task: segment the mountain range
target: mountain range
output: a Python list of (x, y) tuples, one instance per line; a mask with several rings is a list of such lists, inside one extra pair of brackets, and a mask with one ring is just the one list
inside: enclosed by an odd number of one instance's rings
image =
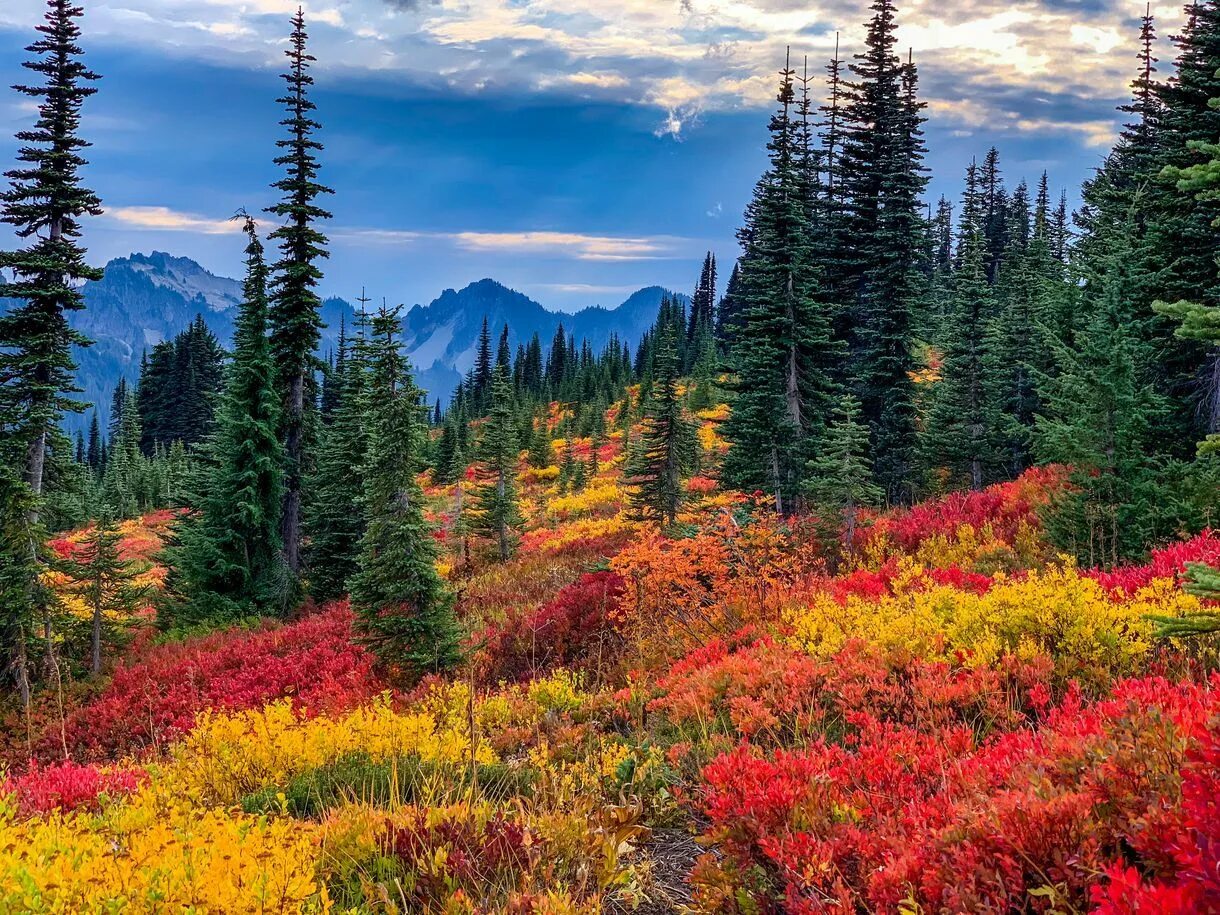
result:
[[(231, 344), (241, 293), (240, 281), (211, 273), (192, 259), (156, 251), (110, 260), (101, 279), (83, 286), (86, 309), (71, 316), (74, 327), (96, 342), (76, 352), (81, 398), (96, 405), (101, 422), (107, 421), (112, 393), (119, 377), (138, 378), (142, 354), (185, 329), (198, 313), (226, 347)], [(432, 398), (447, 401), (466, 371), (473, 365), (483, 318), (487, 317), (495, 337), (507, 323), (513, 349), (537, 332), (547, 348), (559, 326), (600, 350), (614, 333), (633, 347), (654, 322), (662, 296), (670, 293), (656, 285), (638, 290), (616, 308), (590, 307), (572, 314), (551, 311), (528, 297), (488, 278), (458, 290), (447, 289), (428, 305), (414, 305), (403, 317), (405, 348), (415, 368), (418, 382)], [(352, 303), (332, 297), (323, 303), (322, 356), (336, 349), (341, 319), (351, 326), (355, 313)], [(67, 427), (72, 431), (87, 424), (89, 415), (67, 417)]]

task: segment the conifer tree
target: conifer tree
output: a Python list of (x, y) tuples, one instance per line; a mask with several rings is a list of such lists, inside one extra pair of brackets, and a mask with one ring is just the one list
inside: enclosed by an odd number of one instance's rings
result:
[(121, 532), (108, 511), (103, 511), (70, 559), (60, 562), (59, 567), (69, 578), (68, 590), (81, 599), (90, 616), (90, 670), (95, 676), (101, 673), (103, 643), (113, 639), (113, 629), (124, 628), (134, 622), (136, 612), (149, 591), (148, 587), (135, 584), (140, 572), (133, 561), (123, 561), (119, 549)]
[(652, 370), (653, 384), (651, 396), (645, 405), (640, 434), (625, 465), (624, 476), (632, 509), (638, 518), (669, 525), (674, 523), (684, 495), (683, 483), (693, 470), (697, 446), (694, 428), (686, 414), (678, 393), (678, 365), (673, 330), (660, 336)]
[(422, 468), (420, 454), (426, 426), (418, 392), (398, 344), (399, 321), (397, 310), (384, 309), (372, 319), (366, 425), (368, 439), (363, 498), (367, 524), (360, 546), (359, 569), (349, 584), (360, 636), (393, 675), (409, 682), (428, 672), (450, 668), (458, 659), (458, 627), (452, 611), (452, 598), (436, 571), (436, 544), (423, 515), (423, 497), (415, 478)]
[(884, 500), (884, 491), (873, 482), (872, 472), (868, 457), (868, 429), (862, 422), (860, 403), (852, 394), (844, 394), (830, 422), (818, 453), (809, 461), (806, 494), (816, 514), (833, 521), (830, 529), (838, 536), (841, 558), (851, 560), (860, 510), (878, 505)]
[(482, 428), (479, 442), (476, 487), (472, 494), (474, 503), (470, 524), (472, 530), (494, 540), (497, 545), (501, 562), (511, 558), (515, 533), (523, 523), (517, 500), (517, 467), (520, 453), (514, 423), (511, 382), (507, 367), (499, 364), (493, 372), (489, 414)]
[(86, 462), (91, 471), (97, 476), (102, 468), (103, 445), (96, 408), (92, 414), (86, 448)]
[(1036, 453), (1042, 461), (1068, 464), (1074, 469), (1072, 489), (1061, 495), (1055, 510), (1045, 524), (1056, 541), (1072, 550), (1084, 565), (1111, 565), (1138, 554), (1144, 545), (1145, 517), (1153, 514), (1138, 496), (1148, 465), (1148, 439), (1156, 414), (1165, 407), (1141, 368), (1148, 363), (1141, 349), (1149, 344), (1138, 335), (1126, 317), (1127, 265), (1118, 255), (1110, 262), (1106, 295), (1071, 349), (1059, 343), (1056, 353), (1061, 370), (1056, 376), (1042, 378), (1044, 413), (1038, 417), (1035, 438)]
[(111, 506), (117, 517), (125, 519), (135, 517), (149, 505), (147, 482), (147, 462), (140, 447), (142, 432), (134, 391), (129, 390), (121, 413), (121, 422), (111, 447), (102, 481), (102, 495), (105, 502)]
[(80, 242), (80, 217), (101, 214), (100, 199), (81, 184), (79, 169), (87, 163), (80, 154), (89, 144), (79, 136), (82, 103), (97, 91), (89, 83), (99, 78), (82, 63), (78, 19), (84, 11), (67, 0), (48, 0), (44, 24), (37, 27), (41, 37), (25, 49), (36, 58), (22, 65), (42, 78), (41, 84), (15, 86), (19, 93), (36, 101), (39, 111), (33, 127), (17, 132), (19, 166), (5, 173), (11, 186), (0, 194), (0, 219), (12, 226), (18, 240), (31, 242), (19, 250), (0, 252), (0, 268), (12, 272), (12, 281), (0, 280), (0, 296), (22, 301), (0, 318), (0, 398), (0, 418), (5, 433), (25, 448), (20, 474), (37, 499), (41, 494), (48, 441), (64, 412), (83, 412), (84, 406), (66, 395), (76, 392), (71, 347), (88, 345), (89, 341), (69, 326), (68, 315), (85, 308), (78, 284), (101, 278), (101, 271), (88, 266)]
[(318, 262), (328, 256), (325, 237), (316, 225), (332, 215), (317, 204), (319, 196), (333, 192), (318, 182), (318, 154), (323, 146), (314, 136), (321, 126), (313, 116), (316, 106), (308, 96), (314, 80), (308, 69), (316, 59), (307, 52), (307, 34), (302, 10), (294, 16), (287, 57), (290, 65), (283, 75), (288, 91), (276, 101), (287, 109), (281, 124), (289, 135), (275, 144), (282, 152), (273, 162), (284, 170), (284, 176), (272, 185), (284, 196), (267, 211), (285, 221), (269, 237), (279, 242), (280, 258), (276, 264), (270, 313), (271, 344), (283, 406), (281, 420), (285, 454), (284, 493), (281, 540), (286, 564), (293, 576), (299, 574), (301, 566), (301, 516), (303, 480), (309, 466), (310, 406), (313, 402), (313, 377), (321, 326), (321, 301), (315, 289), (322, 277)]
[(988, 376), (993, 368), (989, 333), (994, 317), (994, 299), (988, 276), (989, 243), (986, 234), (988, 216), (987, 185), (979, 186), (979, 173), (973, 163), (969, 169), (959, 251), (960, 265), (953, 275), (940, 378), (932, 386), (931, 404), (921, 438), (921, 447), (932, 471), (945, 470), (951, 483), (964, 482), (976, 492), (994, 478), (999, 459), (997, 445), (999, 420), (989, 393)]
[(911, 317), (914, 308), (920, 243), (919, 197), (926, 182), (923, 175), (922, 106), (917, 97), (917, 71), (912, 62), (902, 63), (894, 52), (896, 21), (892, 0), (875, 0), (864, 52), (857, 55), (845, 93), (841, 183), (848, 207), (844, 233), (851, 241), (853, 257), (845, 267), (845, 287), (853, 290), (853, 300), (845, 303), (852, 318), (849, 330), (851, 387), (858, 392), (871, 433), (872, 457), (877, 478), (891, 501), (909, 499), (915, 440), (915, 419)]
[(184, 625), (228, 621), (253, 614), (282, 611), (289, 591), (279, 542), (283, 491), (284, 450), (278, 436), (281, 402), (276, 386), (275, 367), (268, 335), (268, 270), (254, 220), (246, 218), (246, 273), (231, 362), (217, 414), (217, 430), (206, 448), (206, 459), (191, 512), (178, 521), (167, 556), (171, 570), (168, 582), (165, 621)]
[(733, 330), (735, 341), (731, 354), (739, 381), (732, 414), (724, 428), (730, 447), (724, 463), (724, 477), (740, 488), (772, 493), (778, 513), (790, 512), (799, 490), (805, 451), (815, 447), (817, 429), (837, 390), (832, 373), (837, 371), (843, 348), (833, 337), (834, 310), (821, 296), (809, 229), (807, 192), (798, 156), (799, 129), (794, 117), (793, 71), (786, 67), (781, 73), (779, 109), (770, 121), (770, 168), (760, 181), (747, 211), (747, 224), (740, 234), (743, 247), (738, 297), (741, 303)]
[(336, 379), (331, 421), (320, 433), (317, 460), (310, 478), (309, 499), (305, 507), (305, 529), (308, 539), (309, 594), (316, 602), (323, 603), (340, 598), (346, 591), (348, 581), (357, 570), (359, 545), (365, 529), (365, 518), (355, 494), (363, 488), (363, 470), (367, 448), (365, 421), (369, 409), (366, 392), (368, 378), (365, 328), (360, 326), (355, 344), (349, 349), (345, 339), (340, 348), (336, 366), (343, 365), (343, 376)]

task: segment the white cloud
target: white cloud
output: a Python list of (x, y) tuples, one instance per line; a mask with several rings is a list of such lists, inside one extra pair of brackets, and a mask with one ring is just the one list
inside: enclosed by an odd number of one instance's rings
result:
[[(772, 104), (776, 72), (790, 44), (797, 62), (807, 55), (817, 74), (832, 51), (836, 32), (842, 32), (842, 56), (849, 60), (862, 44), (867, 0), (829, 0), (817, 5), (784, 0), (616, 0), (611, 9), (603, 0), (303, 0), (319, 71), (388, 73), (432, 83), (438, 75), (456, 88), (591, 95), (655, 108), (660, 114), (657, 136), (680, 138), (701, 112)], [(949, 5), (940, 0), (902, 0), (898, 9), (900, 47), (913, 47), (932, 115), (947, 117), (950, 128), (1002, 121), (1015, 131), (1071, 130), (1096, 141), (1134, 73), (1135, 15), (1143, 11), (1118, 0), (1072, 6), (1056, 0), (973, 0)], [(85, 16), (85, 36), (241, 65), (279, 66), (288, 19), (299, 0), (122, 0), (122, 5), (91, 4)], [(42, 0), (6, 0), (0, 4), (0, 25), (29, 29), (42, 16)], [(1169, 36), (1182, 23), (1177, 1), (1156, 3), (1159, 34)], [(1041, 113), (1039, 96), (1082, 111), (1084, 124)], [(974, 100), (970, 111), (955, 97), (962, 93)], [(1172, 56), (1166, 42), (1158, 50), (1163, 62)]]
[(183, 232), (210, 235), (226, 234), (241, 231), (242, 225), (238, 219), (215, 218), (177, 211), (165, 206), (142, 206), (107, 207), (104, 215), (109, 220), (130, 229), (169, 232)]
[[(443, 232), (363, 227), (337, 226), (327, 230), (331, 240), (406, 247), (424, 241), (445, 243), (465, 251), (490, 253), (547, 255), (586, 261), (636, 261), (666, 259), (684, 256), (680, 252), (687, 240), (671, 236), (618, 236), (547, 230)], [(226, 234), (241, 231), (241, 221), (179, 211), (158, 205), (113, 206), (105, 212), (106, 218), (126, 228), (143, 231), (179, 232), (209, 235)], [(259, 223), (265, 230), (274, 224), (261, 219)]]

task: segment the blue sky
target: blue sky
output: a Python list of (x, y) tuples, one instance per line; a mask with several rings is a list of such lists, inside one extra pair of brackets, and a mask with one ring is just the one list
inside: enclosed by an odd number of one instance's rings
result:
[[(310, 0), (305, 5), (316, 56), (317, 101), (324, 132), (323, 180), (335, 188), (325, 293), (352, 297), (360, 291), (406, 304), (429, 301), (440, 291), (490, 275), (556, 309), (618, 303), (633, 289), (655, 283), (686, 291), (709, 248), (727, 265), (737, 250), (733, 234), (764, 159), (766, 117), (786, 44), (820, 70), (840, 30), (845, 55), (859, 48), (868, 11), (863, 2), (770, 0)], [(88, 63), (105, 77), (87, 108), (84, 132), (94, 143), (86, 176), (108, 211), (86, 224), (91, 261), (156, 249), (193, 257), (218, 274), (239, 275), (242, 242), (227, 219), (239, 206), (254, 210), (270, 204), (284, 38), (296, 0), (82, 0)], [(1134, 66), (1134, 38), (1143, 5), (1109, 0), (972, 0), (951, 4), (925, 0), (900, 4), (900, 39), (914, 50), (928, 107), (932, 196), (956, 193), (969, 158), (998, 145), (1009, 184), (1049, 170), (1053, 187), (1073, 190), (1106, 153)], [(20, 64), (43, 0), (6, 0), (0, 7), (0, 84), (23, 80)], [(28, 105), (12, 92), (0, 97), (0, 165), (13, 161), (12, 133), (33, 118)], [(1163, 36), (1181, 20), (1178, 8), (1154, 7)], [(1158, 56), (1173, 57), (1166, 40)]]

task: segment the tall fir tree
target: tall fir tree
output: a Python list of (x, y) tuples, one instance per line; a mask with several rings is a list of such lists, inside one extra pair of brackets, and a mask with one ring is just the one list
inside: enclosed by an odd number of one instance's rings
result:
[(373, 318), (369, 350), (368, 449), (364, 469), (364, 508), (368, 523), (360, 545), (359, 569), (350, 582), (358, 632), (393, 676), (406, 682), (451, 666), (458, 660), (458, 631), (451, 598), (435, 567), (437, 546), (423, 515), (423, 496), (415, 477), (423, 469), (420, 457), (426, 426), (418, 393), (398, 344), (399, 322), (397, 311), (383, 309)]
[(177, 523), (168, 554), (169, 573), (164, 621), (181, 625), (223, 622), (254, 614), (283, 612), (290, 591), (281, 553), (280, 518), (283, 502), (284, 449), (279, 437), (281, 402), (276, 386), (275, 365), (268, 335), (268, 269), (254, 220), (246, 218), (246, 273), (233, 353), (219, 407), (216, 433), (206, 446), (207, 463), (195, 494), (194, 509)]
[(67, 396), (76, 392), (71, 347), (89, 345), (89, 340), (71, 328), (67, 316), (85, 308), (78, 284), (101, 278), (101, 271), (86, 264), (79, 219), (101, 213), (100, 199), (80, 182), (79, 170), (87, 164), (81, 153), (89, 144), (79, 134), (82, 104), (97, 91), (90, 83), (99, 78), (81, 60), (79, 19), (84, 11), (66, 0), (48, 0), (44, 24), (37, 27), (41, 37), (25, 49), (36, 58), (22, 65), (43, 79), (38, 85), (17, 85), (17, 92), (36, 101), (38, 114), (33, 127), (17, 131), (19, 165), (5, 173), (11, 184), (0, 196), (0, 219), (12, 226), (17, 239), (30, 242), (25, 248), (0, 252), (0, 269), (11, 271), (12, 280), (0, 280), (0, 295), (21, 301), (0, 318), (0, 420), (5, 435), (24, 450), (19, 471), (36, 498), (41, 495), (48, 441), (64, 412), (82, 412), (85, 406)]
[(496, 544), (501, 561), (507, 561), (512, 554), (516, 532), (524, 523), (518, 506), (517, 485), (517, 470), (520, 453), (514, 419), (511, 381), (507, 367), (499, 364), (493, 371), (489, 414), (480, 431), (476, 483), (470, 522), (471, 530), (492, 539)]
[(326, 239), (316, 225), (332, 215), (316, 203), (320, 196), (334, 192), (318, 182), (320, 144), (315, 135), (322, 125), (312, 116), (317, 107), (308, 95), (315, 81), (308, 71), (315, 58), (307, 52), (307, 36), (303, 12), (299, 9), (292, 21), (287, 72), (282, 75), (288, 92), (276, 101), (285, 107), (286, 117), (280, 122), (289, 135), (275, 144), (282, 152), (273, 162), (284, 170), (284, 176), (272, 186), (283, 194), (281, 201), (266, 211), (285, 221), (269, 237), (279, 243), (280, 259), (275, 265), (270, 314), (271, 344), (283, 406), (281, 420), (285, 454), (284, 493), (281, 539), (287, 568), (296, 576), (301, 570), (301, 516), (303, 483), (310, 460), (314, 372), (321, 327), (321, 301), (315, 289), (323, 276), (318, 262), (327, 257)]
[(365, 530), (365, 516), (353, 494), (363, 489), (363, 471), (367, 449), (365, 421), (369, 408), (367, 400), (368, 368), (366, 329), (362, 323), (350, 348), (345, 339), (335, 366), (343, 365), (343, 376), (336, 378), (336, 399), (332, 406), (331, 420), (320, 432), (317, 460), (310, 476), (309, 498), (305, 506), (305, 530), (309, 544), (307, 550), (309, 595), (319, 603), (337, 599), (347, 592), (347, 583), (357, 570), (359, 544)]
[(683, 484), (694, 468), (698, 445), (693, 425), (687, 415), (678, 390), (678, 362), (674, 330), (670, 329), (659, 336), (651, 373), (653, 381), (652, 390), (644, 409), (640, 433), (625, 464), (624, 477), (631, 507), (636, 517), (666, 525), (673, 524), (682, 503), (684, 493)]
[(1001, 459), (997, 447), (999, 418), (989, 391), (988, 376), (993, 369), (990, 332), (995, 316), (994, 297), (988, 274), (991, 252), (987, 231), (995, 191), (984, 182), (995, 180), (986, 171), (980, 172), (973, 163), (968, 170), (966, 201), (963, 208), (958, 267), (953, 276), (940, 377), (932, 385), (931, 397), (920, 444), (931, 473), (945, 472), (949, 485), (965, 484), (976, 491), (994, 480)]
[(818, 427), (837, 388), (833, 379), (842, 351), (833, 335), (834, 312), (822, 294), (813, 256), (807, 202), (808, 190), (799, 157), (800, 123), (795, 119), (793, 72), (787, 65), (781, 73), (778, 110), (770, 121), (770, 167), (758, 183), (740, 235), (743, 247), (738, 295), (740, 304), (730, 329), (734, 342), (730, 353), (738, 379), (734, 410), (724, 429), (730, 445), (724, 464), (724, 476), (739, 488), (760, 490), (772, 494), (777, 512), (786, 513), (794, 509), (807, 450), (815, 446)]
[(80, 549), (59, 564), (59, 570), (68, 576), (68, 591), (79, 598), (88, 612), (90, 658), (89, 669), (94, 676), (102, 672), (104, 644), (116, 641), (123, 630), (135, 623), (137, 613), (150, 588), (136, 583), (142, 572), (135, 562), (122, 559), (120, 552), (122, 533), (108, 512), (104, 511), (81, 541)]
[(921, 221), (919, 199), (926, 182), (923, 172), (922, 107), (917, 91), (917, 69), (909, 59), (904, 65), (895, 53), (895, 9), (891, 0), (874, 0), (864, 53), (857, 54), (845, 91), (843, 149), (841, 160), (842, 187), (849, 206), (844, 228), (853, 250), (844, 287), (849, 296), (850, 385), (858, 394), (871, 433), (872, 457), (877, 478), (890, 500), (909, 500), (915, 441), (915, 418), (911, 316), (916, 300), (916, 271), (920, 250)]
[(884, 498), (884, 491), (874, 483), (868, 456), (869, 433), (862, 421), (860, 403), (852, 394), (844, 394), (828, 425), (822, 446), (809, 463), (806, 485), (806, 494), (816, 517), (823, 521), (823, 537), (837, 539), (838, 560), (850, 562), (853, 556), (860, 511), (880, 504)]

